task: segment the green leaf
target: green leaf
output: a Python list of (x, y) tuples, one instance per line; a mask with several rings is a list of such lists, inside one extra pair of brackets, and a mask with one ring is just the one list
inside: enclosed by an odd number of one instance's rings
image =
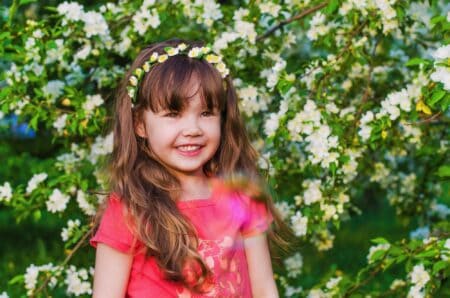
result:
[(385, 271), (395, 263), (396, 259), (397, 258), (390, 258), (392, 259), (388, 259), (385, 264), (383, 268), (383, 271)]
[(339, 5), (339, 1), (337, 0), (331, 0), (328, 4), (324, 11), (326, 13), (324, 14), (330, 15), (336, 11), (338, 9)]
[(395, 259), (395, 263), (397, 264), (402, 263), (405, 259), (406, 261), (407, 256), (405, 255), (401, 255)]
[(385, 238), (379, 237), (377, 238), (376, 238), (369, 240), (373, 243), (378, 244), (389, 244), (389, 240), (388, 242)]
[(29, 123), (29, 125), (32, 129), (37, 130), (38, 121), (40, 117), (40, 115), (38, 111), (32, 118)]
[(392, 246), (389, 250), (389, 254), (393, 256), (399, 256), (405, 253), (404, 252), (401, 248), (400, 248), (397, 246)]
[(437, 175), (440, 177), (450, 177), (450, 165), (444, 165), (440, 167), (439, 168), (437, 172)]
[(25, 5), (25, 4), (37, 2), (36, 0), (20, 0), (19, 6), (20, 5)]
[(430, 99), (426, 101), (431, 107), (435, 107), (433, 106), (442, 99), (446, 95), (446, 91), (445, 91), (441, 89), (439, 90), (434, 91)]
[(416, 258), (425, 258), (432, 257), (436, 256), (439, 252), (435, 249), (431, 249), (431, 250), (426, 251), (419, 254), (414, 257)]
[(424, 64), (426, 66), (430, 64), (430, 61), (425, 59), (419, 58), (415, 57), (417, 58), (413, 58), (406, 63), (405, 65), (408, 66), (416, 66), (422, 64)]
[(21, 275), (17, 275), (8, 281), (8, 284), (11, 285), (23, 282), (24, 280), (24, 276), (22, 273)]
[(386, 250), (378, 250), (374, 252), (370, 259), (371, 261), (375, 261), (379, 260), (386, 254)]
[(434, 276), (438, 271), (439, 271), (450, 266), (450, 262), (446, 261), (438, 261), (440, 262), (436, 262), (433, 266), (432, 272)]
[(430, 20), (430, 24), (434, 24), (433, 25), (446, 20), (446, 17), (442, 15), (439, 15), (434, 17)]
[(33, 213), (33, 218), (35, 221), (39, 221), (41, 219), (42, 215), (42, 214), (41, 210), (35, 210)]

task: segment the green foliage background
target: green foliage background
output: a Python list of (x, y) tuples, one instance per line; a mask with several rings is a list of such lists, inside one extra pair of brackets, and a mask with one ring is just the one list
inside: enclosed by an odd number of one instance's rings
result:
[[(294, 251), (302, 256), (303, 264), (289, 265), (289, 257), (280, 264), (275, 264), (276, 278), (281, 296), (302, 297), (444, 297), (450, 295), (449, 188), (449, 123), (450, 89), (449, 6), (443, 1), (196, 1), (78, 1), (79, 6), (63, 12), (66, 1), (2, 1), (0, 8), (0, 154), (3, 165), (0, 169), (0, 294), (19, 297), (32, 295), (62, 297), (75, 295), (66, 282), (70, 265), (85, 269), (93, 265), (94, 251), (86, 242), (91, 219), (76, 199), (83, 192), (88, 203), (95, 207), (101, 198), (94, 193), (104, 187), (104, 174), (98, 171), (109, 153), (108, 137), (115, 87), (140, 49), (150, 43), (176, 37), (205, 40), (220, 52), (230, 69), (241, 98), (241, 108), (256, 148), (261, 154), (260, 167), (275, 195), (275, 200), (300, 240)], [(53, 213), (45, 206), (56, 189), (71, 198), (65, 209)], [(27, 269), (33, 264), (40, 266), (49, 263), (62, 266), (52, 270), (42, 269), (32, 289), (27, 288)], [(81, 225), (70, 233), (69, 241), (61, 242), (61, 231), (70, 219), (81, 219)], [(27, 139), (27, 133), (17, 133), (11, 120), (17, 116), (19, 123), (27, 123), (37, 134)], [(26, 189), (33, 174), (46, 173), (47, 177), (29, 194)], [(101, 96), (101, 104), (86, 108), (93, 96)], [(154, 20), (141, 33), (138, 27), (150, 19)], [(423, 264), (424, 271), (419, 282), (414, 278)], [(56, 81), (63, 84), (56, 92), (50, 85)], [(98, 20), (94, 27), (86, 27), (91, 20)], [(92, 282), (90, 276), (79, 280)]]

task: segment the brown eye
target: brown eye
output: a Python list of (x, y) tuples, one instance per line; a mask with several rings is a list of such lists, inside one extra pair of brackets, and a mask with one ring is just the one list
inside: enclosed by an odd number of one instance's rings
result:
[(177, 112), (168, 112), (164, 114), (164, 117), (174, 118), (178, 116), (180, 114)]
[(208, 111), (201, 112), (203, 113), (201, 115), (206, 117), (213, 116), (214, 115), (213, 111), (208, 110)]

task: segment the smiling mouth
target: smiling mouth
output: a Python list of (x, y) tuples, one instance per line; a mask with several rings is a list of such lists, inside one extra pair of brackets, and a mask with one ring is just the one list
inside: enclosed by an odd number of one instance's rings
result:
[(195, 152), (199, 150), (202, 146), (198, 145), (187, 145), (185, 146), (178, 146), (177, 149), (183, 152), (187, 152), (185, 153), (191, 152)]

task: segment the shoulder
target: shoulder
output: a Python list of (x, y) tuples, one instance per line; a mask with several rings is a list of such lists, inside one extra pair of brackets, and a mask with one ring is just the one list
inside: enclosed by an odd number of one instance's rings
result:
[(95, 247), (97, 242), (102, 242), (123, 252), (125, 251), (129, 251), (132, 246), (134, 246), (135, 240), (134, 223), (123, 199), (116, 193), (110, 193), (104, 203), (103, 210), (101, 214), (101, 218), (98, 224), (97, 230), (94, 236), (90, 241)]
[(122, 198), (119, 194), (115, 192), (111, 192), (106, 198), (102, 205), (100, 213), (101, 213), (101, 217), (104, 219), (105, 217), (110, 218), (113, 220), (118, 217), (121, 218), (126, 218), (128, 213), (127, 207)]

